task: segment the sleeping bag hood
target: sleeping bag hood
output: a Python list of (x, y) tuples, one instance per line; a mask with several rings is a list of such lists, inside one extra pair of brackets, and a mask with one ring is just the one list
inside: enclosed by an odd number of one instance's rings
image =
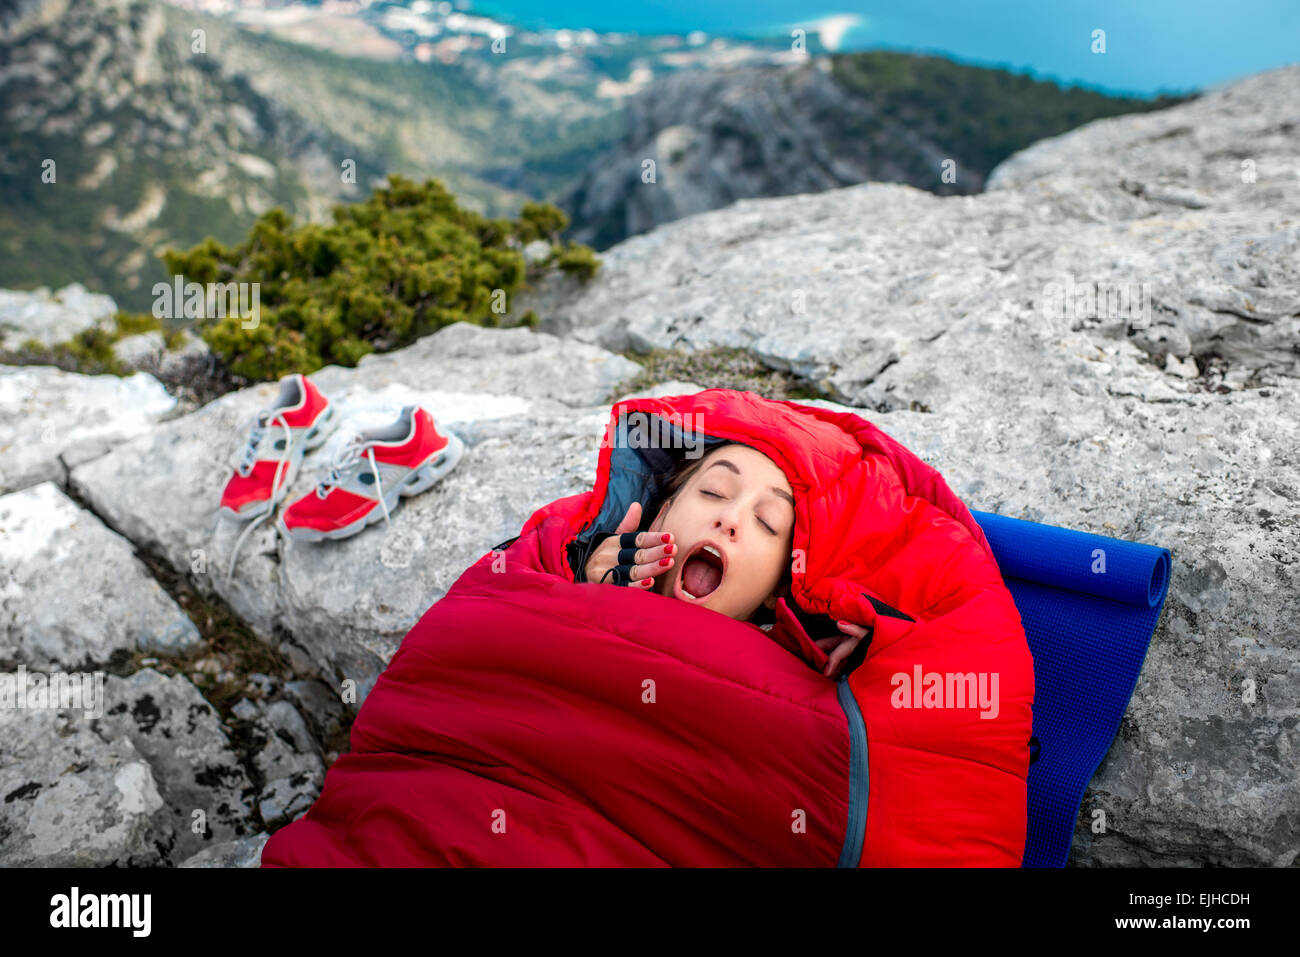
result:
[[(558, 865), (1019, 866), (1025, 842), (1034, 667), (1019, 615), (982, 530), (939, 473), (879, 429), (851, 412), (712, 388), (692, 395), (627, 399), (613, 406), (600, 450), (594, 488), (536, 509), (516, 537), (483, 555), (413, 627), (365, 701), (352, 728), (351, 750), (330, 767), (321, 796), (305, 815), (273, 835), (263, 852), (263, 866), (380, 865)], [(677, 464), (730, 439), (765, 453), (786, 475), (796, 500), (789, 603), (778, 600), (774, 623), (760, 627), (672, 597), (582, 580), (583, 559), (600, 535), (613, 531), (633, 500), (643, 504), (644, 523)], [(816, 637), (837, 633), (835, 618), (869, 628), (842, 679), (827, 679)]]

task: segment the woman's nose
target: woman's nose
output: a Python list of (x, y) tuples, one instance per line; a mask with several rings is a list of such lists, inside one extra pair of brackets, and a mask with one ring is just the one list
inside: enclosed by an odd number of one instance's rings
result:
[(730, 538), (734, 538), (737, 533), (739, 526), (737, 512), (730, 508), (726, 510), (715, 519), (715, 526)]

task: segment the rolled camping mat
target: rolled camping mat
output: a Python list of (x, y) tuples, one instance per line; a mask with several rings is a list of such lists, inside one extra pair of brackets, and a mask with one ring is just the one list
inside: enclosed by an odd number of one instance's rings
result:
[(1033, 734), (1039, 747), (1028, 773), (1028, 827), (1022, 867), (1062, 867), (1066, 864), (1085, 789), (1112, 743), (1133, 692), (1166, 597), (1170, 579), (1171, 553), (1168, 549), (972, 510), (987, 538), (1018, 609), (1034, 661), (1035, 683)]

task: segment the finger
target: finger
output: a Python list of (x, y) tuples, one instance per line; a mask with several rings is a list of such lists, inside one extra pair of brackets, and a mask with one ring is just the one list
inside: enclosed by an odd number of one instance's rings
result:
[(652, 547), (647, 544), (640, 542), (644, 547), (633, 549), (617, 549), (612, 555), (612, 559), (615, 564), (622, 564), (647, 565), (657, 563), (662, 559), (674, 555), (676, 551), (676, 546), (672, 544), (659, 544)]
[(632, 578), (637, 579), (651, 579), (665, 572), (671, 571), (675, 561), (671, 556), (653, 561), (637, 564), (632, 571)]
[(624, 517), (617, 527), (615, 535), (631, 531), (635, 531), (640, 523), (641, 513), (642, 507), (640, 501), (633, 501), (626, 512)]
[(675, 546), (672, 541), (673, 536), (670, 532), (650, 531), (646, 531), (639, 534), (637, 542), (639, 546), (647, 549), (660, 546), (673, 545), (673, 550), (675, 550)]
[[(637, 564), (649, 564), (656, 563), (664, 558), (676, 556), (677, 548), (674, 543), (664, 543), (657, 539), (652, 543), (643, 543), (643, 547), (637, 552)], [(647, 533), (657, 535), (659, 533)]]
[(649, 591), (653, 589), (656, 580), (653, 574), (646, 574), (646, 569), (648, 566), (643, 565), (633, 566), (630, 576), (629, 587), (637, 588), (641, 590)]
[(635, 566), (625, 563), (613, 565), (606, 569), (600, 583), (606, 583), (618, 586), (644, 588), (643, 580), (639, 580)]
[(815, 644), (824, 651), (829, 652), (845, 640), (844, 636), (833, 635), (828, 637), (821, 638), (814, 641)]
[(863, 637), (866, 633), (866, 628), (846, 621), (837, 620), (837, 625), (848, 634), (855, 637)]
[(824, 674), (829, 677), (833, 677), (837, 676), (841, 664), (851, 655), (857, 642), (844, 642), (831, 653)]

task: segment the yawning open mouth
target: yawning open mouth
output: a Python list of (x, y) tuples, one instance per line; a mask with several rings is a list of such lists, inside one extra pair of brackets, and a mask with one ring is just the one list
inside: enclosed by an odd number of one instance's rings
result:
[(682, 597), (693, 600), (704, 599), (720, 586), (726, 571), (726, 560), (720, 549), (712, 543), (706, 541), (698, 544), (686, 557), (682, 564), (676, 587)]

